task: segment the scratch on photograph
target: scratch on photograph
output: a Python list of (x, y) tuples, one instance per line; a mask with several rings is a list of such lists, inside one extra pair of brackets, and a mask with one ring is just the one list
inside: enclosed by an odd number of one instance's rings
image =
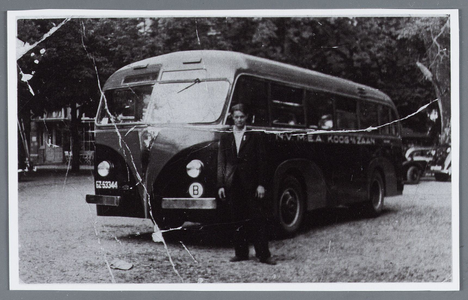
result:
[(10, 244), (10, 289), (36, 290), (459, 290), (458, 166), (459, 162), (458, 36), (458, 10), (366, 10), (320, 11), (307, 10), (265, 11), (90, 11), (50, 10), (8, 12)]

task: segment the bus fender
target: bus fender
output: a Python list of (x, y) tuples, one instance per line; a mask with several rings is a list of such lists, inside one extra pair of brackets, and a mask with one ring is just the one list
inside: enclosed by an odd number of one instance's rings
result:
[(371, 161), (368, 168), (367, 176), (367, 180), (370, 180), (372, 176), (375, 171), (379, 171), (381, 174), (384, 181), (385, 191), (385, 196), (391, 196), (398, 195), (397, 186), (397, 175), (394, 167), (392, 163), (387, 159), (382, 157), (378, 157)]
[(314, 163), (304, 159), (291, 159), (280, 164), (277, 168), (274, 175), (274, 200), (278, 197), (279, 190), (281, 183), (287, 173), (288, 174), (293, 175), (304, 184), (306, 199), (306, 207), (307, 211), (318, 208), (326, 207), (326, 184), (322, 170)]

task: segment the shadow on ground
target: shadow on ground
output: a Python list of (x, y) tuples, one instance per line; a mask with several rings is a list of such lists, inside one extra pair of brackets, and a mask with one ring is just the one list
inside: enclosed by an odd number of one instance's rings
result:
[[(221, 248), (232, 247), (232, 240), (235, 229), (235, 225), (231, 224), (213, 224), (205, 225), (185, 223), (183, 227), (178, 229), (162, 231), (166, 243), (172, 245), (183, 243), (188, 246), (199, 246), (213, 248)], [(368, 219), (359, 209), (353, 208), (342, 207), (338, 208), (317, 210), (306, 214), (302, 227), (295, 236), (306, 234), (310, 231), (350, 222)], [(146, 242), (153, 242), (152, 237), (153, 232), (147, 232), (136, 235), (134, 234), (121, 237), (122, 239), (135, 240)], [(270, 225), (271, 240), (285, 240), (294, 238), (294, 236), (287, 236), (275, 234), (274, 225)], [(381, 215), (395, 214), (396, 211), (386, 208)]]
[[(171, 245), (183, 243), (186, 245), (195, 246), (200, 246), (212, 248), (224, 248), (232, 246), (232, 236), (234, 231), (234, 227), (223, 224), (200, 225), (196, 224), (186, 223), (182, 228), (178, 229), (163, 230), (163, 236), (166, 243)], [(137, 235), (133, 234), (120, 237), (118, 238), (125, 240), (134, 240), (144, 242), (153, 242), (152, 236), (153, 232), (145, 232)]]

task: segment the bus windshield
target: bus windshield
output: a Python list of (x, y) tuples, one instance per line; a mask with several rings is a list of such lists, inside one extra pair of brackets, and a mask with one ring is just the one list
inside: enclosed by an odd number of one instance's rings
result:
[(188, 82), (180, 82), (160, 83), (155, 85), (153, 99), (154, 99), (149, 108), (149, 113), (146, 120), (149, 123), (210, 123), (216, 121), (220, 116), (226, 100), (229, 87), (229, 82), (224, 80), (212, 81), (202, 81), (198, 78)]
[(115, 89), (106, 91), (102, 100), (103, 102), (101, 106), (100, 112), (98, 115), (98, 123), (104, 124), (117, 123), (138, 122), (142, 120), (146, 113), (148, 105), (150, 101), (152, 89), (152, 85), (147, 85), (143, 86), (137, 86), (120, 89)]

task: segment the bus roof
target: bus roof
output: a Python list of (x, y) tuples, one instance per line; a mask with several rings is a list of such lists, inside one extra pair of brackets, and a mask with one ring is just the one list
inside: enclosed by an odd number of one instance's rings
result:
[(291, 65), (236, 52), (215, 50), (195, 50), (175, 52), (145, 59), (128, 65), (118, 70), (109, 78), (104, 87), (104, 90), (125, 87), (124, 78), (142, 76), (154, 74), (161, 72), (205, 69), (209, 70), (209, 78), (226, 78), (232, 83), (238, 74), (247, 74), (279, 81), (306, 88), (349, 96), (355, 98), (371, 100), (394, 106), (390, 98), (382, 92), (376, 89), (344, 79), (328, 75), (322, 73)]

